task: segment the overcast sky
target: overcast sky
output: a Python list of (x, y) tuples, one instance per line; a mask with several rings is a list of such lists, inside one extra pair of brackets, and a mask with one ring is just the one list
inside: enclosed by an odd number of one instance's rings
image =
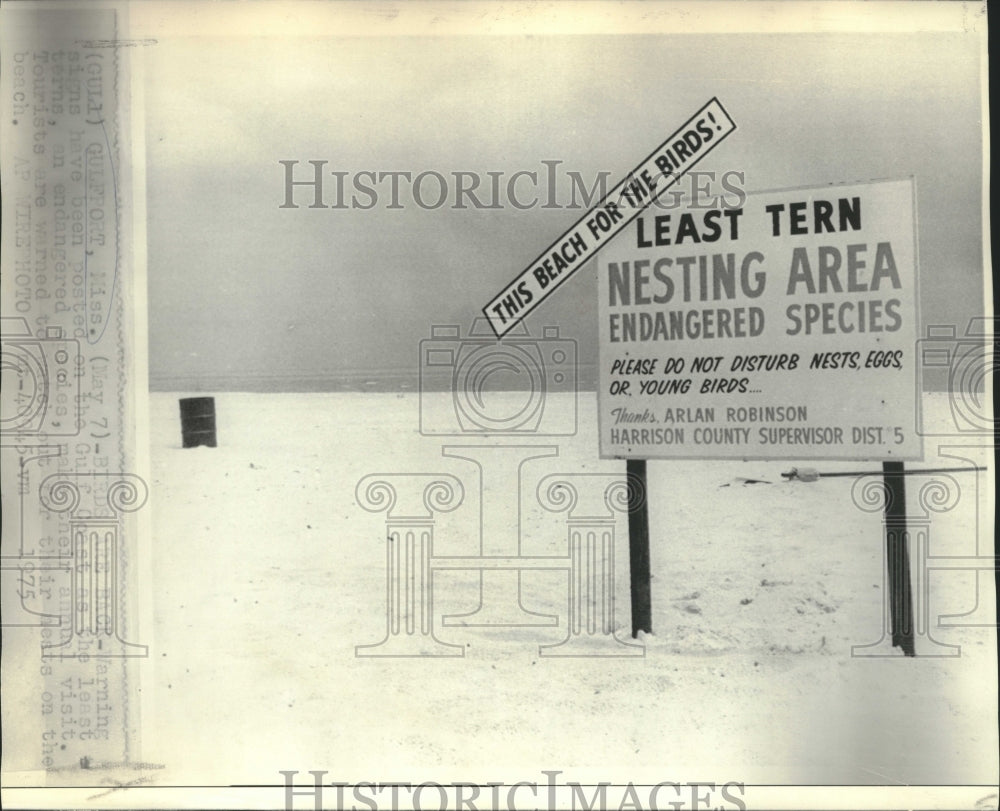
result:
[[(912, 175), (917, 176), (922, 323), (964, 322), (982, 309), (981, 195), (982, 159), (978, 34), (826, 34), (408, 37), (164, 37), (145, 51), (145, 80), (151, 385), (155, 388), (225, 388), (254, 378), (293, 375), (335, 389), (349, 381), (416, 375), (419, 339), (429, 337), (431, 324), (469, 324), (481, 307), (581, 215), (574, 210), (426, 210), (403, 193), (404, 210), (390, 210), (386, 181), (374, 210), (308, 209), (309, 193), (297, 192), (302, 209), (283, 209), (284, 160), (328, 162), (326, 171), (439, 172), (489, 172), (544, 171), (544, 160), (559, 160), (559, 196), (569, 197), (565, 171), (578, 171), (589, 183), (603, 170), (615, 183), (714, 95), (739, 126), (698, 168), (744, 172), (748, 191)], [(530, 320), (533, 331), (552, 323), (579, 342), (583, 363), (596, 360), (596, 294), (593, 268), (587, 267), (561, 288)], [(433, 200), (437, 185), (424, 187)]]

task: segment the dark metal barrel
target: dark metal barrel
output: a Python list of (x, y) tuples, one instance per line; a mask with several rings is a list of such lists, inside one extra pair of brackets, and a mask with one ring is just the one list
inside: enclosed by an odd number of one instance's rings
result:
[(213, 397), (192, 397), (179, 400), (182, 432), (182, 444), (184, 448), (200, 446), (217, 447), (216, 430), (215, 405)]

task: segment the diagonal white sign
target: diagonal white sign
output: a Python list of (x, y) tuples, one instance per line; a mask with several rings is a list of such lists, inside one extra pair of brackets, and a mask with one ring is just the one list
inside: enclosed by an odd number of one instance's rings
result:
[(654, 201), (660, 197), (737, 127), (717, 99), (713, 98), (671, 135), (634, 170), (544, 251), (481, 310), (499, 339), (506, 334), (593, 256)]

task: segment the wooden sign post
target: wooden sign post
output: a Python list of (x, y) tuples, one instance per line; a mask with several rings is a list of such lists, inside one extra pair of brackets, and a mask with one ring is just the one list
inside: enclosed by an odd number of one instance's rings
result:
[(889, 591), (890, 623), (893, 647), (900, 647), (906, 656), (915, 656), (914, 635), (914, 622), (906, 518), (904, 462), (886, 461), (883, 465), (883, 478), (886, 490), (884, 513)]
[(646, 473), (646, 459), (628, 459), (627, 464), (627, 475), (630, 482), (634, 481), (640, 486), (630, 486), (628, 511), (632, 636), (636, 639), (640, 630), (652, 634), (651, 581), (648, 505), (646, 495), (648, 491)]

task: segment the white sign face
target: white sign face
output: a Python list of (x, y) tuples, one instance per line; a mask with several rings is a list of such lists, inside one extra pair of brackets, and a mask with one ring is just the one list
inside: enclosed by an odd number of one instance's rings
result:
[(914, 181), (907, 179), (756, 193), (728, 199), (731, 207), (654, 204), (598, 256), (600, 339), (600, 455), (619, 458), (894, 459), (922, 459), (922, 441), (916, 432), (918, 311)]

